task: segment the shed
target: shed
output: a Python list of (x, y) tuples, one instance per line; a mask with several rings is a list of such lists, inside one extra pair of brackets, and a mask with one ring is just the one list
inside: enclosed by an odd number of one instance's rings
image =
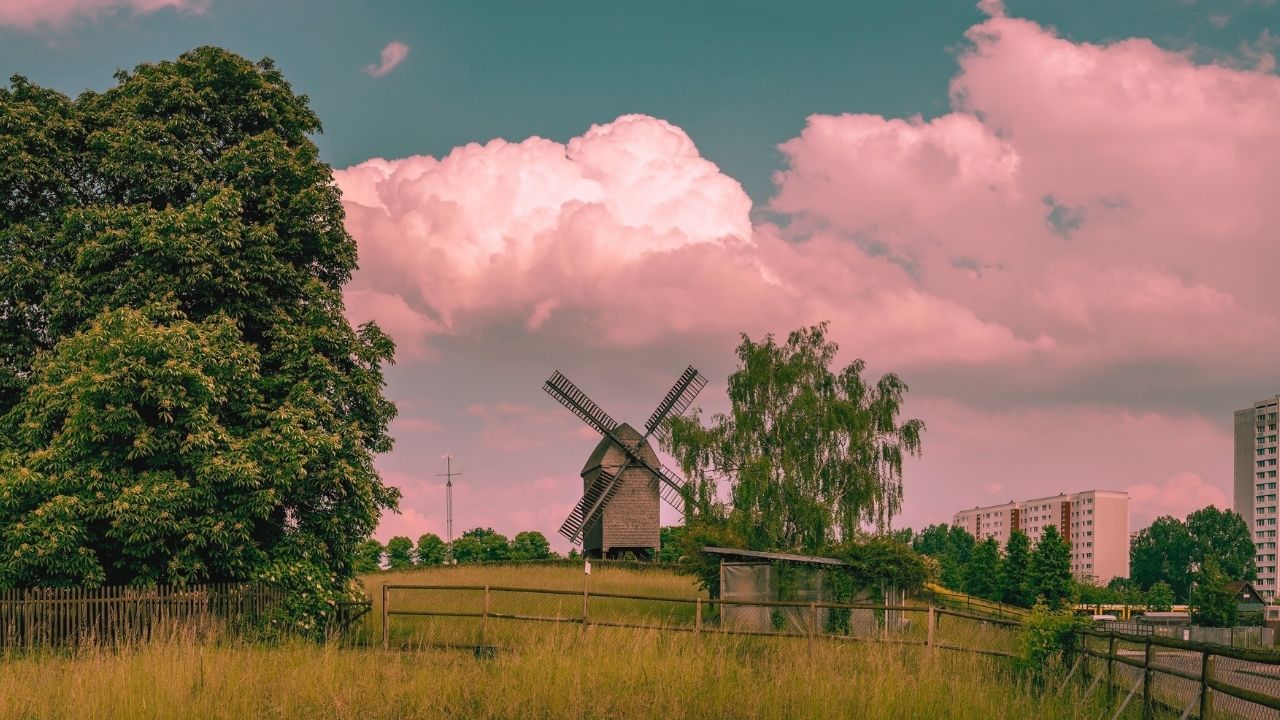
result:
[[(773, 607), (750, 604), (754, 602), (772, 602), (780, 600), (807, 602), (832, 602), (833, 598), (824, 583), (825, 575), (830, 568), (848, 566), (844, 561), (825, 557), (708, 546), (701, 548), (703, 552), (720, 558), (720, 577), (718, 600), (736, 601), (743, 604), (724, 603), (721, 607), (721, 626), (742, 630), (763, 631), (808, 632), (811, 613), (807, 607)], [(856, 633), (873, 632), (877, 623), (875, 610), (851, 610), (849, 619), (850, 629)], [(779, 577), (776, 568), (777, 563), (795, 564), (793, 582), (785, 598), (781, 597)], [(820, 628), (827, 625), (829, 609), (819, 607), (817, 621)], [(866, 591), (853, 598), (854, 602), (871, 602), (875, 599)]]

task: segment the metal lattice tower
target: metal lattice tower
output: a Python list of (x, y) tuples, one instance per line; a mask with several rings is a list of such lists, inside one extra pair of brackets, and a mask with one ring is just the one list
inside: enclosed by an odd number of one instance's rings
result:
[(448, 554), (447, 561), (452, 562), (453, 520), (453, 494), (452, 477), (461, 475), (461, 472), (453, 472), (451, 468), (451, 462), (453, 458), (451, 452), (447, 450), (445, 454), (441, 457), (446, 460), (446, 473), (436, 475), (446, 477), (446, 518), (447, 548)]

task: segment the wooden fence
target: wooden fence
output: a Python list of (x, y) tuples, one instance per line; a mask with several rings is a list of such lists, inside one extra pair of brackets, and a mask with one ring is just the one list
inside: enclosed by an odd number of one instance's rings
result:
[(162, 639), (185, 633), (204, 635), (232, 631), (260, 620), (279, 603), (284, 595), (278, 590), (251, 584), (216, 583), (190, 586), (69, 588), (0, 590), (0, 649), (75, 646), (90, 644), (118, 645)]
[[(794, 601), (776, 601), (669, 597), (575, 590), (477, 585), (435, 585), (383, 584), (377, 609), (383, 649), (392, 648), (392, 617), (470, 623), (465, 627), (454, 626), (451, 641), (416, 643), (493, 651), (495, 621), (519, 621), (539, 623), (565, 623), (579, 626), (686, 632), (695, 634), (805, 638), (811, 643), (820, 638), (912, 645), (1014, 658), (1013, 646), (1007, 642), (989, 643), (993, 631), (1013, 639), (1007, 632), (1020, 622), (934, 606)], [(727, 609), (754, 609), (765, 623), (726, 622)], [(631, 613), (602, 613), (604, 603), (632, 604)], [(683, 605), (683, 611), (662, 611), (654, 607)], [(832, 622), (836, 613), (844, 613), (837, 622)]]
[(1148, 635), (1135, 635), (1090, 629), (1078, 631), (1078, 656), (1069, 674), (1080, 670), (1087, 683), (1086, 698), (1099, 688), (1117, 701), (1114, 717), (1118, 718), (1133, 701), (1140, 701), (1142, 717), (1146, 720), (1172, 712), (1182, 718), (1276, 718), (1280, 705), (1280, 652), (1240, 648)]

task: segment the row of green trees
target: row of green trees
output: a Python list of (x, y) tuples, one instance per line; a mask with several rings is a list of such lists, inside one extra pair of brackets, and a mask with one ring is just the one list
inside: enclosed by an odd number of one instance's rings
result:
[[(519, 532), (511, 540), (490, 528), (476, 528), (465, 532), (453, 543), (452, 559), (460, 564), (484, 562), (545, 560), (560, 557), (551, 548), (546, 536), (536, 531)], [(417, 566), (438, 566), (446, 563), (449, 559), (449, 545), (436, 534), (428, 533), (419, 537), (416, 544), (407, 536), (397, 536), (390, 538), (385, 546), (371, 538), (356, 547), (355, 570), (362, 573), (373, 572), (385, 567), (394, 570), (411, 568)]]
[(1004, 549), (1000, 548), (994, 537), (979, 542), (962, 527), (939, 524), (929, 526), (918, 534), (907, 533), (915, 550), (937, 561), (939, 579), (942, 585), (981, 598), (1029, 608), (1039, 599), (1051, 608), (1058, 609), (1070, 603), (1074, 597), (1069, 544), (1053, 525), (1048, 526), (1033, 548), (1027, 535), (1018, 530), (1012, 531)]

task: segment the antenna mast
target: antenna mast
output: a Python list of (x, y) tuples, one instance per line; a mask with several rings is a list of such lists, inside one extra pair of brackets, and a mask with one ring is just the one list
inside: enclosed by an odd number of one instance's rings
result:
[(447, 544), (447, 553), (446, 564), (452, 564), (453, 558), (453, 550), (452, 546), (453, 538), (453, 519), (452, 496), (453, 492), (452, 477), (461, 475), (461, 472), (457, 473), (452, 472), (451, 463), (453, 457), (451, 453), (448, 449), (442, 458), (446, 459), (447, 467), (446, 473), (436, 475), (446, 477), (446, 522)]

